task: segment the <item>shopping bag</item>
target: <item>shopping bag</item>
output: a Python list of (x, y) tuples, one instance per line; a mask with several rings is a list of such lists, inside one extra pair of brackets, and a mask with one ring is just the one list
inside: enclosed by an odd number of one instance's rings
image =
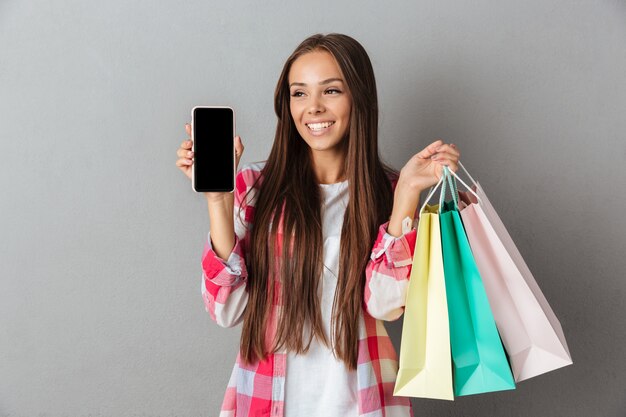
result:
[(416, 244), (406, 300), (399, 357), (399, 368), (393, 395), (454, 400), (452, 385), (452, 374), (448, 312), (442, 257), (438, 207), (425, 205), (420, 211)]
[[(481, 277), (468, 242), (458, 210), (458, 197), (454, 191), (449, 169), (444, 166), (443, 173), (444, 179), (440, 201), (440, 222), (444, 270), (449, 316), (451, 348), (454, 370), (454, 392), (458, 396), (504, 390), (514, 389), (515, 385), (509, 364), (498, 332)], [(443, 202), (446, 182), (452, 191), (453, 199), (449, 202)]]
[(460, 204), (462, 221), (479, 271), (482, 278), (498, 329), (507, 353), (516, 382), (520, 381), (572, 364), (571, 356), (560, 324), (520, 253), (480, 185), (476, 183), (461, 164), (467, 175), (473, 181), (476, 197), (472, 191), (459, 193), (464, 204)]

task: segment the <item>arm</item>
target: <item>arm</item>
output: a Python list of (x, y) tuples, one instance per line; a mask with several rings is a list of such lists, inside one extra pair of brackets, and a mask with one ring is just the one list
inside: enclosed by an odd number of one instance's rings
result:
[[(364, 296), (366, 311), (373, 317), (377, 319), (391, 321), (398, 319), (403, 313), (415, 246), (417, 232), (412, 221), (419, 202), (419, 192), (409, 191), (402, 184), (396, 186), (397, 182), (392, 180), (392, 186), (394, 190), (394, 203), (390, 220), (380, 226), (370, 259), (366, 267), (366, 279)], [(407, 217), (411, 220), (408, 224), (402, 225), (403, 220)]]
[(442, 174), (443, 165), (449, 166), (453, 171), (457, 171), (457, 165), (460, 154), (456, 146), (437, 140), (412, 157), (402, 169), (398, 179), (392, 179), (392, 188), (394, 187), (394, 202), (390, 221), (380, 226), (379, 232), (366, 269), (366, 282), (364, 294), (366, 310), (372, 317), (383, 320), (397, 320), (403, 313), (417, 234), (417, 230), (402, 230), (402, 220), (407, 216), (412, 219), (418, 206), (420, 192), (437, 183)]
[(202, 274), (201, 291), (206, 310), (217, 324), (222, 327), (232, 327), (241, 322), (248, 298), (248, 294), (245, 290), (248, 273), (245, 262), (246, 245), (249, 239), (250, 215), (252, 207), (242, 201), (248, 187), (246, 179), (250, 177), (251, 171), (246, 172), (242, 169), (237, 175), (235, 191), (231, 194), (227, 193), (221, 201), (208, 200), (208, 208), (210, 219), (210, 228), (204, 248), (202, 258)]

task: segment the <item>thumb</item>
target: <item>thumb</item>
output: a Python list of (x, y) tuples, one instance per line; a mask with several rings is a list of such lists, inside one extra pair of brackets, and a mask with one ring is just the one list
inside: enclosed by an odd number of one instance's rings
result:
[(240, 136), (235, 136), (235, 151), (237, 155), (237, 156), (241, 156), (242, 152), (243, 154), (244, 147), (242, 143), (241, 138)]
[(241, 160), (242, 155), (244, 148), (244, 147), (241, 141), (241, 137), (237, 136), (235, 138), (235, 161), (236, 169), (238, 169), (240, 160)]

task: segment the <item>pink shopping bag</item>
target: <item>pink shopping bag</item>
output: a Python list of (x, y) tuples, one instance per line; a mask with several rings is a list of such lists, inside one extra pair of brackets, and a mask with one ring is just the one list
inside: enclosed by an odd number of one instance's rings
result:
[(461, 203), (459, 208), (468, 239), (484, 284), (497, 327), (508, 355), (515, 380), (517, 382), (572, 364), (571, 356), (560, 324), (520, 253), (482, 188), (460, 164), (474, 185), (469, 192), (459, 192)]

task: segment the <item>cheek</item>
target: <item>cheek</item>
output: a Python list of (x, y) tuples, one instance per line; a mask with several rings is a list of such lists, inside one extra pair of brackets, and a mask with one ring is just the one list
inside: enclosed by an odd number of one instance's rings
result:
[(343, 122), (345, 131), (349, 130), (350, 126), (351, 118), (351, 113), (350, 108), (348, 108), (345, 110), (345, 114), (343, 116), (344, 124)]
[(343, 117), (348, 119), (350, 118), (351, 110), (351, 101), (348, 99), (346, 99), (342, 104), (341, 109), (342, 107), (342, 113)]
[(295, 113), (296, 113), (295, 110), (293, 103), (290, 103), (290, 113), (295, 122), (295, 120), (297, 120)]
[(297, 122), (299, 121), (301, 113), (302, 113), (302, 105), (292, 101), (291, 103), (290, 101), (290, 112), (293, 119)]

